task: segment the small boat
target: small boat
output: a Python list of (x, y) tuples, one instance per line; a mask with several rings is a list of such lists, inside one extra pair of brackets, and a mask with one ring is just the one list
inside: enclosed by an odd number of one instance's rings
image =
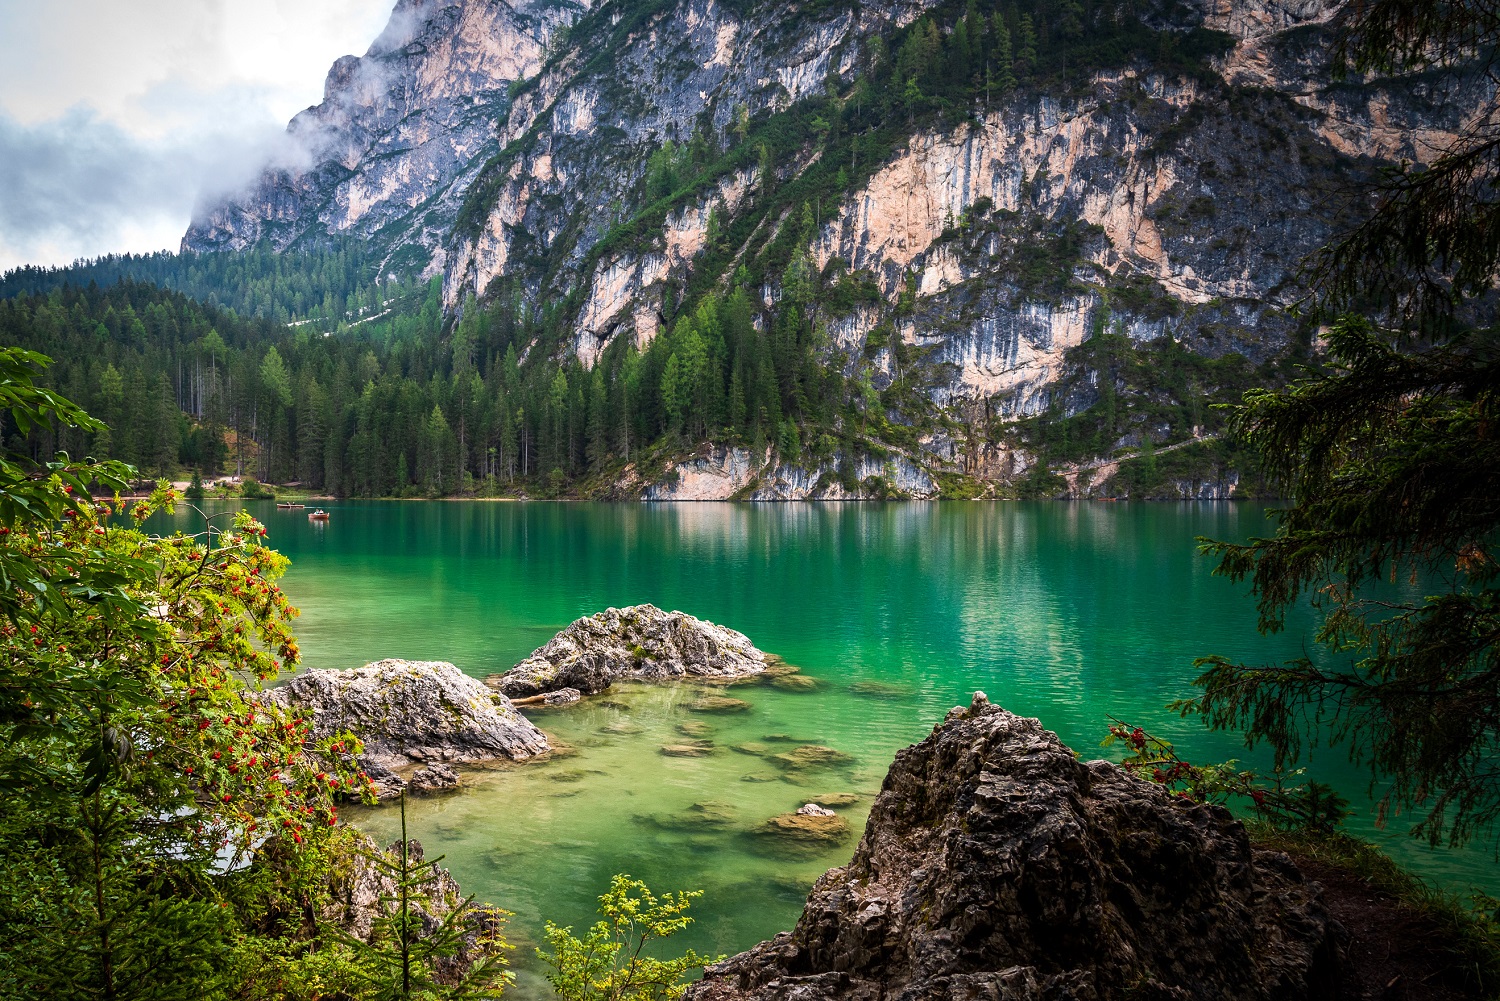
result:
[(316, 509), (308, 514), (309, 520), (318, 521), (328, 521), (330, 516), (327, 512), (321, 509)]
[(300, 503), (288, 502), (278, 502), (276, 506), (278, 510), (298, 510), (305, 509), (305, 505)]

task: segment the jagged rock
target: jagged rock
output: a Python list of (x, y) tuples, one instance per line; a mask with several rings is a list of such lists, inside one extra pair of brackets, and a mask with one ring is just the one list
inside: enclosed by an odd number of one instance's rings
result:
[(511, 697), (526, 697), (571, 686), (588, 695), (607, 690), (616, 681), (628, 679), (657, 680), (682, 677), (730, 679), (764, 672), (769, 657), (753, 646), (745, 635), (677, 611), (666, 612), (648, 604), (610, 609), (575, 621), (515, 668), (487, 682)]
[(925, 741), (897, 753), (852, 862), (820, 877), (794, 930), (712, 967), (688, 992), (688, 1001), (778, 1001), (990, 999), (994, 1001), (1106, 1001), (1143, 998), (1177, 1001), (1296, 1001), (1339, 997), (1341, 931), (1287, 856), (1252, 849), (1243, 826), (1224, 809), (1180, 799), (1108, 762), (1083, 763), (1037, 720), (1014, 717), (977, 694), (969, 709), (956, 709)]
[(832, 817), (836, 816), (834, 811), (815, 803), (806, 803), (796, 811), (796, 815), (815, 817)]
[(351, 670), (310, 670), (263, 694), (263, 701), (288, 709), (311, 710), (314, 741), (349, 730), (366, 745), (361, 764), (375, 782), (378, 796), (392, 795), (401, 785), (395, 770), (413, 763), (472, 762), (500, 759), (522, 761), (550, 751), (546, 736), (511, 706), (508, 700), (446, 662), (384, 660)]
[(460, 786), (459, 775), (452, 768), (440, 763), (435, 763), (419, 769), (412, 774), (406, 785), (407, 790), (414, 794), (425, 795), (455, 790)]

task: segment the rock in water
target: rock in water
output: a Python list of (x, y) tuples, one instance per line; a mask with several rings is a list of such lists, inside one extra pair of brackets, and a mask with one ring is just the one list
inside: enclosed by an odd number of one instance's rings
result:
[(665, 612), (647, 603), (624, 608), (611, 608), (594, 615), (578, 619), (510, 671), (486, 682), (512, 697), (527, 697), (571, 686), (584, 694), (595, 694), (626, 678), (653, 680), (684, 677), (730, 679), (764, 672), (769, 658), (740, 633), (677, 611)]
[(926, 740), (897, 754), (852, 862), (819, 878), (795, 929), (714, 966), (688, 991), (687, 1001), (832, 1001), (987, 999), (994, 1001), (1100, 1001), (1141, 998), (1181, 1001), (1296, 1001), (1339, 997), (1341, 930), (1322, 905), (1318, 886), (1305, 882), (1287, 856), (1252, 849), (1243, 826), (1222, 808), (1182, 800), (1108, 762), (1082, 763), (1036, 720), (1016, 717), (977, 695), (970, 709), (956, 709)]
[(497, 759), (524, 760), (551, 750), (545, 735), (511, 706), (508, 700), (446, 662), (384, 660), (351, 670), (311, 670), (294, 677), (289, 683), (264, 693), (263, 700), (286, 708), (312, 710), (312, 740), (350, 731), (364, 741), (367, 768), (376, 778), (414, 762), (475, 762)]
[(420, 769), (413, 773), (405, 786), (409, 792), (420, 795), (426, 795), (455, 790), (460, 786), (459, 775), (452, 768), (440, 763), (435, 763)]

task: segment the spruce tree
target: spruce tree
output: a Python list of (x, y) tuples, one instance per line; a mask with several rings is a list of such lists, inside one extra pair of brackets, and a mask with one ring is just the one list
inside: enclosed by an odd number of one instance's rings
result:
[[(1310, 313), (1328, 324), (1326, 361), (1285, 389), (1252, 391), (1235, 417), (1235, 429), (1262, 454), (1268, 472), (1292, 494), (1272, 536), (1243, 543), (1205, 542), (1204, 549), (1219, 559), (1218, 574), (1253, 582), (1263, 632), (1281, 630), (1289, 610), (1309, 599), (1323, 615), (1316, 636), (1325, 649), (1279, 665), (1244, 665), (1216, 656), (1202, 660), (1202, 695), (1181, 705), (1215, 727), (1240, 730), (1250, 744), (1269, 743), (1279, 764), (1291, 764), (1311, 746), (1340, 743), (1369, 768), (1382, 819), (1400, 811), (1420, 811), (1414, 833), (1459, 844), (1500, 821), (1500, 561), (1494, 553), (1500, 520), (1500, 334), (1479, 305), (1493, 297), (1500, 264), (1500, 222), (1495, 194), (1500, 175), (1490, 126), (1500, 103), (1493, 94), (1472, 125), (1428, 165), (1403, 167), (1386, 174), (1376, 212), (1316, 261)], [(1355, 73), (1479, 74), (1500, 62), (1500, 23), (1486, 5), (1379, 0), (1349, 7), (1338, 51)]]

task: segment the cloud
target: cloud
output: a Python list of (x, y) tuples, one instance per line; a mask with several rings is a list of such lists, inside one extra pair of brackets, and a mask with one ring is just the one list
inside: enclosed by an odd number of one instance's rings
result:
[(0, 115), (0, 269), (27, 262), (58, 263), (111, 250), (175, 248), (196, 200), (208, 190), (231, 190), (248, 182), (284, 143), (281, 129), (269, 127), (144, 139), (104, 119), (91, 109), (77, 108), (56, 119), (30, 126)]
[(266, 162), (295, 160), (299, 151), (284, 129), (295, 112), (321, 100), (324, 79), (335, 57), (365, 50), (387, 22), (392, 0), (116, 0), (0, 0), (0, 270), (24, 263), (57, 264), (112, 251), (175, 248), (199, 199), (246, 185)]

